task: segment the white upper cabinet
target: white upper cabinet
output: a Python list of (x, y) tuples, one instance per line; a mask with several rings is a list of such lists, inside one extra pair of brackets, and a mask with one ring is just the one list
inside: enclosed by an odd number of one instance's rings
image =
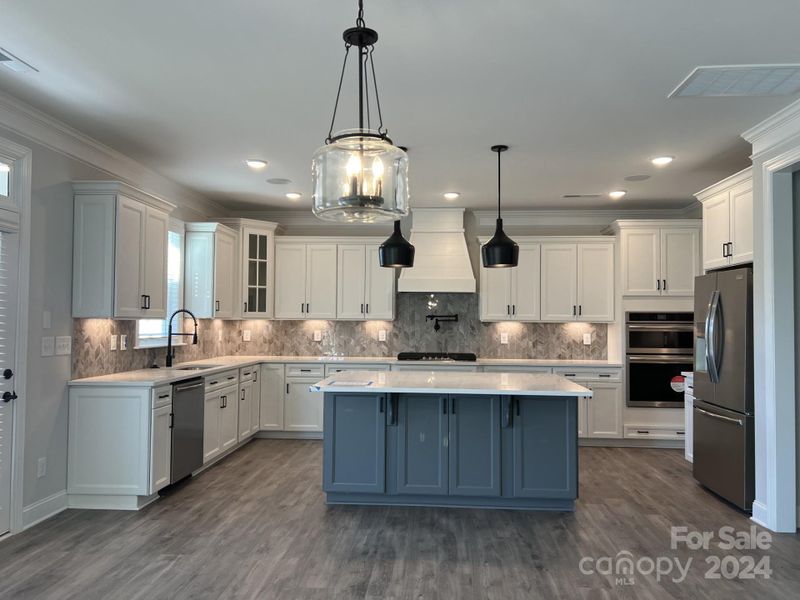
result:
[(231, 275), (232, 286), (234, 290), (232, 316), (248, 319), (253, 318), (272, 318), (275, 311), (275, 284), (277, 260), (275, 245), (275, 231), (278, 223), (251, 219), (231, 218), (223, 218), (218, 221), (238, 233), (238, 246), (234, 247), (234, 259), (236, 266)]
[(540, 299), (541, 257), (541, 246), (537, 243), (521, 243), (518, 266), (514, 268), (481, 268), (480, 283), (480, 308), (482, 321), (537, 321), (541, 318)]
[(615, 221), (611, 228), (619, 235), (621, 242), (620, 254), (622, 294), (628, 296), (692, 296), (694, 292), (694, 278), (700, 274), (700, 222), (696, 220), (666, 220), (662, 221), (646, 220)]
[(577, 316), (577, 244), (544, 243), (542, 247), (541, 270), (541, 317), (543, 321), (551, 321), (562, 322), (575, 320)]
[(276, 246), (276, 286), (275, 317), (279, 319), (335, 319), (337, 298), (337, 244), (290, 242), (279, 240)]
[(614, 320), (614, 242), (601, 242), (571, 243), (542, 243), (542, 321), (565, 322), (569, 321), (606, 322)]
[(335, 238), (319, 237), (285, 237), (276, 240), (275, 319), (371, 320), (393, 320), (395, 304), (395, 270), (379, 266), (378, 251), (382, 239), (363, 237), (349, 238), (345, 244)]
[(482, 321), (515, 321), (534, 322), (540, 321), (563, 322), (581, 320), (597, 322), (614, 321), (614, 243), (607, 238), (586, 238), (537, 238), (517, 239), (520, 249), (518, 266), (514, 268), (481, 268), (480, 307)]
[(338, 244), (337, 319), (358, 320), (371, 319), (390, 320), (394, 319), (394, 294), (395, 276), (394, 269), (380, 267), (377, 244)]
[(614, 321), (614, 245), (609, 243), (597, 243), (593, 244), (579, 244), (577, 248), (577, 287), (578, 321), (593, 322)]
[(703, 206), (703, 269), (709, 270), (753, 262), (753, 202), (752, 169), (748, 168), (700, 192), (696, 196)]
[(73, 316), (80, 318), (166, 318), (167, 259), (169, 214), (175, 206), (120, 182), (96, 181), (74, 183), (73, 260)]
[(185, 243), (185, 305), (197, 318), (234, 318), (238, 302), (235, 292), (236, 255), (237, 237), (234, 231), (218, 223), (187, 223)]

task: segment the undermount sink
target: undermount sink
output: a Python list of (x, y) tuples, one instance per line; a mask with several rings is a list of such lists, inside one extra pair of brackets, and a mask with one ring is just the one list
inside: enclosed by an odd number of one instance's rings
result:
[(175, 367), (174, 370), (185, 371), (198, 371), (216, 368), (220, 365), (193, 365), (195, 366), (188, 365), (190, 366)]

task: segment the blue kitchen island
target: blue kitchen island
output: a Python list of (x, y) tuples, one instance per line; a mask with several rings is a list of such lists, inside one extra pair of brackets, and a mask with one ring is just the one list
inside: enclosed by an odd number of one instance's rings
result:
[(357, 371), (334, 374), (310, 388), (324, 394), (324, 432), (323, 487), (329, 504), (397, 505), (402, 506), (444, 506), (573, 511), (578, 493), (578, 397), (591, 397), (593, 392), (558, 375), (548, 374), (411, 371), (387, 372)]

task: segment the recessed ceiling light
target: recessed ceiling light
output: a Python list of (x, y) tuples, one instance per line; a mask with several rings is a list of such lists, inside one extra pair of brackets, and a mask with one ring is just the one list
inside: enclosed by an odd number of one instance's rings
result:
[(289, 192), (285, 194), (286, 198), (287, 198), (291, 200), (297, 200), (301, 198), (303, 194), (296, 192)]
[(651, 163), (656, 166), (664, 166), (670, 164), (674, 160), (674, 156), (659, 156), (651, 159)]
[(650, 177), (650, 175), (632, 175), (630, 176), (624, 177), (625, 181), (634, 182), (639, 182), (648, 180)]
[(10, 166), (4, 163), (0, 163), (0, 172), (2, 172), (6, 173), (10, 172)]
[(245, 159), (245, 164), (249, 167), (254, 170), (260, 170), (266, 167), (268, 163), (264, 160), (258, 159)]
[(615, 190), (608, 193), (609, 197), (615, 200), (620, 199), (625, 196), (627, 192), (624, 190)]
[(266, 182), (275, 185), (287, 185), (292, 182), (291, 181), (290, 179), (284, 178), (270, 178), (266, 180)]
[(445, 192), (443, 195), (445, 199), (450, 200), (454, 200), (460, 197), (461, 194), (458, 192)]

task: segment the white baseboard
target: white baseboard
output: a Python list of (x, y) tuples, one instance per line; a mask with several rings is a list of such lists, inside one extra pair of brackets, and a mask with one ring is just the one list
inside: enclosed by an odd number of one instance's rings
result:
[(752, 507), (752, 515), (751, 519), (758, 524), (768, 529), (771, 529), (768, 525), (768, 510), (767, 506), (762, 503), (758, 501), (754, 501)]
[(323, 432), (310, 432), (288, 431), (259, 431), (255, 436), (256, 438), (265, 439), (315, 439), (319, 440), (323, 439)]
[(59, 513), (68, 508), (68, 502), (66, 490), (62, 490), (23, 508), (23, 530), (27, 529)]

